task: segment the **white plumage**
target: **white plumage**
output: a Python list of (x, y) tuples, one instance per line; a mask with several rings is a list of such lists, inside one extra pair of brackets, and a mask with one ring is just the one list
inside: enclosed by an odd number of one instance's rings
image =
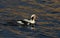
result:
[(20, 20), (16, 22), (23, 25), (28, 25), (35, 24), (36, 16), (34, 13), (32, 16), (31, 14), (31, 19), (30, 20), (26, 19)]

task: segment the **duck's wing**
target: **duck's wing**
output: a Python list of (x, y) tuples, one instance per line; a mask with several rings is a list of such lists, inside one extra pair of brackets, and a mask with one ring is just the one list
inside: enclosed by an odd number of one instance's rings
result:
[(24, 19), (24, 21), (29, 22), (30, 22), (30, 19)]
[(24, 20), (20, 20), (18, 21), (17, 22), (17, 23), (22, 24), (27, 24), (28, 22)]

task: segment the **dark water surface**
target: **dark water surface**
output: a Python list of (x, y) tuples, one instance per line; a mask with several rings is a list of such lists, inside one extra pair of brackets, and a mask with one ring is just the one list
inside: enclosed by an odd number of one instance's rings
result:
[[(60, 38), (60, 0), (0, 0), (0, 38)], [(30, 27), (25, 28), (27, 27), (23, 27), (16, 25), (18, 26), (9, 26), (11, 25), (7, 23), (8, 21), (13, 20), (18, 20), (26, 18), (31, 18), (29, 17), (33, 14), (37, 14), (38, 18), (35, 26), (34, 28), (36, 29), (30, 29)]]

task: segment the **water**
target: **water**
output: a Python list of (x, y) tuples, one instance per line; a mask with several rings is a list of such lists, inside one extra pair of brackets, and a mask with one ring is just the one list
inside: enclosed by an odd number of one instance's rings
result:
[[(59, 25), (60, 25), (60, 21), (59, 21), (60, 19), (59, 18), (60, 15), (59, 14), (60, 14), (59, 12), (60, 12), (60, 10), (58, 9), (59, 8), (59, 3), (58, 4), (53, 2), (53, 1), (47, 0), (47, 1), (44, 1), (44, 0), (37, 0), (34, 2), (34, 1), (27, 1), (27, 0), (26, 1), (21, 1), (21, 0), (13, 0), (13, 1), (12, 0), (0, 0), (1, 4), (0, 4), (0, 7), (1, 9), (0, 9), (0, 38), (28, 38), (29, 36), (30, 38), (60, 38), (60, 26)], [(10, 24), (7, 23), (8, 21), (10, 21), (10, 20), (19, 20), (19, 19), (23, 19), (23, 18), (31, 18), (29, 16), (34, 13), (37, 14), (39, 16), (39, 19), (37, 21), (36, 25), (35, 25), (34, 29), (31, 29), (31, 27), (20, 27), (21, 25), (17, 25), (17, 26), (10, 26)], [(53, 14), (53, 15), (47, 15), (47, 16), (45, 16), (43, 14)], [(51, 7), (49, 7), (50, 4), (53, 4), (53, 5), (51, 5)], [(55, 8), (58, 8), (55, 10)], [(56, 14), (55, 17), (54, 14)], [(20, 7), (20, 6), (22, 6)], [(55, 1), (56, 2), (56, 1)], [(38, 4), (37, 3), (38, 3)], [(58, 5), (58, 6), (57, 6)], [(59, 10), (59, 11), (58, 10)], [(57, 13), (58, 12), (58, 13)], [(41, 14), (42, 14), (42, 15)], [(55, 18), (56, 17), (56, 18)]]

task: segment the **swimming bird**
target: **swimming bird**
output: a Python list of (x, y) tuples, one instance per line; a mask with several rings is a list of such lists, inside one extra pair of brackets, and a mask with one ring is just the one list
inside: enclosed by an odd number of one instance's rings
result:
[(23, 26), (27, 26), (31, 25), (33, 27), (35, 23), (36, 25), (36, 14), (32, 14), (31, 17), (31, 19), (29, 19), (17, 20), (17, 23), (23, 25)]

